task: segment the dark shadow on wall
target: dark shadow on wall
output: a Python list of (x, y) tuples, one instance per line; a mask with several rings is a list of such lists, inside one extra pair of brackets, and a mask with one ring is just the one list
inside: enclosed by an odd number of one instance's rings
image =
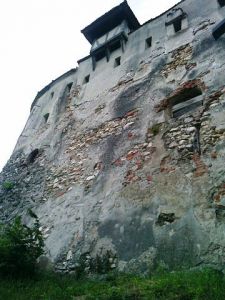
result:
[[(200, 249), (202, 249), (202, 253), (205, 253), (205, 247), (207, 247), (203, 241), (207, 241), (206, 234), (202, 230), (200, 225), (196, 221), (192, 215), (189, 220), (175, 222), (171, 224), (167, 225), (161, 227), (161, 232), (158, 231), (157, 236), (156, 244), (157, 250), (156, 262), (162, 262), (171, 269), (178, 269), (182, 267), (186, 267), (195, 266), (201, 264), (202, 259), (200, 255)], [(171, 236), (169, 234), (170, 230), (175, 233)]]
[(115, 246), (118, 256), (120, 260), (129, 261), (129, 260), (139, 256), (145, 251), (151, 247), (155, 247), (155, 243), (153, 231), (153, 223), (149, 221), (143, 223), (141, 217), (144, 212), (140, 211), (133, 214), (122, 223), (120, 219), (110, 220), (106, 221), (105, 223), (101, 224), (98, 230), (100, 238), (110, 238)]
[(64, 89), (64, 90), (62, 94), (58, 99), (57, 103), (56, 104), (56, 123), (61, 117), (61, 113), (62, 115), (65, 111), (68, 104), (70, 93), (71, 88), (73, 83), (72, 82), (68, 84), (67, 85)]
[[(128, 87), (125, 87), (115, 100), (113, 107), (113, 116), (116, 120), (116, 118), (122, 118), (129, 112), (133, 111), (139, 107), (139, 102), (141, 105), (141, 101), (146, 98), (151, 86), (156, 79), (153, 75), (155, 74), (159, 74), (165, 63), (165, 58), (158, 61), (155, 65), (152, 70), (145, 79), (140, 82)], [(121, 148), (121, 146), (127, 138), (123, 133), (115, 136), (110, 136), (106, 139), (102, 145), (103, 150), (102, 153), (103, 153), (100, 159), (104, 166), (104, 169), (101, 175), (98, 179), (98, 185), (97, 189), (102, 190), (104, 185), (107, 181), (108, 177), (107, 174), (112, 166), (112, 162), (113, 162), (115, 158), (115, 154), (116, 150)], [(138, 126), (138, 124), (135, 125)]]

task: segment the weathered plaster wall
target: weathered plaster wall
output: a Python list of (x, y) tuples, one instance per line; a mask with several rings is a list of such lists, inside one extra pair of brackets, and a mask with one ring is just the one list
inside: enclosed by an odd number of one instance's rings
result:
[[(167, 36), (166, 13), (146, 24), (130, 35), (124, 54), (119, 50), (113, 53), (108, 63), (104, 60), (97, 62), (97, 69), (93, 72), (90, 57), (81, 62), (77, 71), (62, 80), (56, 81), (46, 93), (36, 101), (24, 130), (11, 157), (0, 176), (0, 212), (2, 220), (7, 221), (19, 213), (29, 222), (26, 210), (31, 207), (39, 217), (45, 237), (47, 255), (59, 270), (75, 270), (82, 267), (86, 270), (113, 269), (136, 271), (149, 270), (161, 262), (172, 268), (183, 265), (193, 266), (212, 265), (224, 269), (225, 229), (225, 170), (224, 165), (225, 147), (225, 63), (224, 56), (225, 36), (215, 41), (212, 35), (212, 28), (223, 18), (224, 8), (220, 8), (216, 0), (186, 0), (177, 5), (187, 13), (188, 27), (172, 36)], [(180, 118), (172, 118), (170, 110), (171, 102), (184, 91), (200, 88), (204, 104)], [(152, 35), (152, 47), (145, 50), (145, 39)], [(114, 59), (121, 55), (121, 65), (114, 69)], [(7, 190), (5, 182), (13, 182), (13, 187)], [(83, 84), (84, 78), (90, 74), (90, 82)], [(65, 89), (70, 83), (74, 83), (69, 92)], [(44, 117), (48, 112), (49, 117), (46, 123)], [(36, 149), (34, 156), (29, 154)]]

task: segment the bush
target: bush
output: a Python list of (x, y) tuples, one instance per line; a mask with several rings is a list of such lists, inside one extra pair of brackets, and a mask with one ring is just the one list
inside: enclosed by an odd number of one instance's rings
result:
[(34, 224), (31, 228), (26, 226), (27, 225), (22, 224), (21, 217), (16, 217), (12, 224), (4, 225), (0, 225), (0, 275), (9, 275), (15, 277), (30, 276), (34, 274), (36, 270), (36, 261), (39, 256), (44, 253), (43, 249), (44, 245), (42, 234), (39, 229), (39, 220), (33, 213), (32, 216), (35, 220)]
[(3, 189), (7, 191), (12, 190), (14, 186), (14, 184), (13, 183), (9, 181), (5, 181), (3, 184)]
[(155, 136), (160, 132), (161, 124), (155, 124), (155, 126), (154, 124), (150, 130), (151, 133)]

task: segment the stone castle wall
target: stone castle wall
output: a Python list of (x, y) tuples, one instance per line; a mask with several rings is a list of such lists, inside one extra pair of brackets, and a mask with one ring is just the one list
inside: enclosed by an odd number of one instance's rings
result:
[[(2, 220), (8, 221), (20, 213), (26, 222), (30, 222), (26, 209), (31, 208), (39, 217), (45, 238), (46, 255), (58, 270), (73, 271), (82, 267), (87, 271), (103, 268), (134, 271), (148, 270), (162, 263), (169, 267), (209, 265), (224, 269), (225, 227), (225, 170), (224, 166), (225, 146), (225, 66), (224, 52), (225, 36), (215, 40), (211, 32), (223, 18), (225, 8), (220, 6), (217, 0), (185, 0), (166, 13), (148, 22), (130, 34), (123, 54), (120, 49), (112, 53), (109, 62), (104, 59), (100, 60), (93, 72), (90, 56), (81, 60), (78, 68), (69, 72), (49, 85), (45, 92), (35, 99), (29, 118), (11, 157), (0, 175), (0, 214)], [(175, 33), (173, 25), (166, 25), (170, 11), (175, 13), (181, 8), (186, 15), (180, 31)], [(152, 45), (146, 48), (146, 40), (152, 36)], [(121, 57), (121, 65), (115, 67), (116, 57)]]

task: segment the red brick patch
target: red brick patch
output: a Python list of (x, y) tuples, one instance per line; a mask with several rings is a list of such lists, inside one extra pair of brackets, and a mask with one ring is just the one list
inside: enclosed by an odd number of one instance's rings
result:
[(208, 173), (208, 169), (207, 167), (201, 159), (200, 155), (196, 153), (192, 156), (192, 158), (194, 162), (196, 167), (196, 171), (194, 173), (194, 177), (198, 177), (202, 176), (207, 173)]
[(127, 112), (124, 116), (124, 118), (131, 117), (135, 117), (137, 114), (138, 113), (137, 110), (135, 110)]
[(153, 179), (151, 175), (146, 175), (146, 178), (149, 184), (151, 183)]
[(132, 132), (128, 132), (128, 139), (130, 140), (134, 138), (134, 136)]
[(114, 161), (114, 165), (119, 167), (123, 166), (123, 161), (120, 159), (116, 159), (118, 160)]
[(129, 161), (133, 160), (133, 159), (139, 155), (139, 151), (135, 150), (133, 151), (131, 151), (127, 154), (126, 159)]

